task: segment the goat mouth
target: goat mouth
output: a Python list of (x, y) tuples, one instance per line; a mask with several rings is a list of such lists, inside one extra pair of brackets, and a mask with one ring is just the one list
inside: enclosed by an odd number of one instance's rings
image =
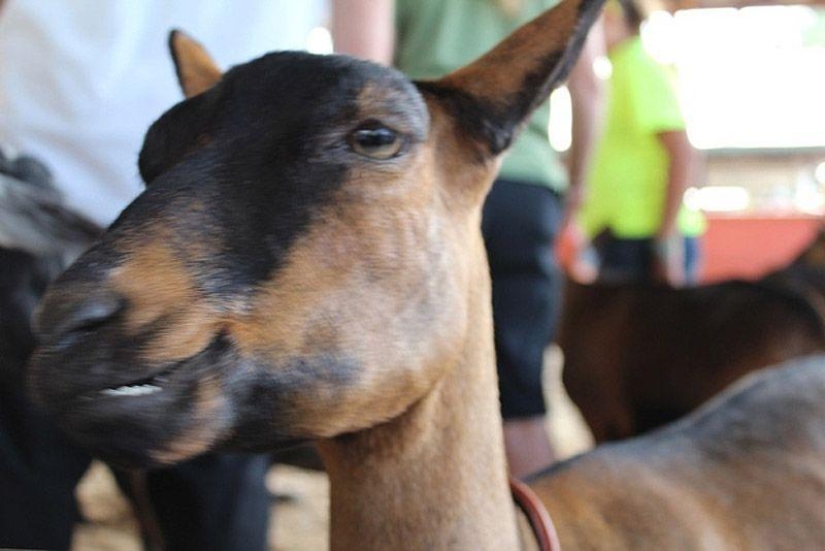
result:
[(170, 381), (169, 376), (175, 367), (171, 367), (158, 374), (137, 380), (129, 383), (112, 386), (96, 391), (85, 393), (82, 397), (92, 399), (97, 397), (114, 398), (128, 398), (143, 397), (159, 393), (165, 390)]
[(144, 396), (156, 393), (162, 391), (162, 387), (148, 383), (139, 384), (127, 385), (114, 388), (105, 389), (99, 392), (100, 395), (111, 397), (127, 397)]
[[(85, 411), (108, 411), (110, 405), (118, 410), (122, 407), (143, 409), (187, 393), (189, 389), (201, 379), (216, 377), (221, 370), (222, 359), (229, 349), (225, 340), (218, 336), (202, 350), (192, 356), (161, 365), (147, 366), (138, 358), (115, 354), (105, 349), (99, 361), (83, 359), (80, 353), (73, 350), (71, 355), (61, 354), (48, 355), (50, 350), (46, 348), (43, 356), (35, 360), (35, 365), (32, 387), (39, 402), (59, 416), (71, 412), (79, 407)], [(78, 358), (82, 358), (76, 368), (65, 372), (75, 375), (72, 380), (58, 371), (49, 376), (48, 369), (55, 365), (71, 366)]]
[(161, 394), (179, 386), (175, 373), (182, 367), (183, 361), (167, 367), (153, 374), (126, 381), (121, 381), (106, 387), (83, 391), (75, 395), (75, 399), (70, 399), (65, 405), (70, 408), (73, 403), (89, 403), (103, 400), (107, 402), (143, 398)]

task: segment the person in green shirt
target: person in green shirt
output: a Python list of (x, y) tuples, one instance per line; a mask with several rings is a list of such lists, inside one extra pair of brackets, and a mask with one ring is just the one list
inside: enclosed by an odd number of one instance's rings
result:
[(643, 17), (633, 0), (611, 0), (604, 12), (604, 31), (612, 71), (609, 82), (606, 120), (603, 134), (594, 156), (587, 198), (579, 217), (586, 234), (592, 239), (599, 258), (599, 279), (606, 281), (659, 280), (675, 285), (695, 281), (697, 238), (704, 230), (704, 218), (697, 212), (687, 210), (683, 204), (684, 192), (693, 179), (698, 157), (688, 139), (677, 96), (668, 72), (645, 51), (639, 32)]
[[(568, 81), (573, 105), (573, 142), (566, 167), (548, 141), (549, 102), (539, 108), (507, 155), (484, 206), (482, 225), (491, 270), (495, 337), (506, 454), (511, 474), (522, 476), (549, 465), (555, 458), (545, 424), (546, 407), (542, 384), (543, 353), (553, 339), (561, 303), (562, 276), (553, 253), (553, 245), (579, 206), (581, 186), (600, 119), (601, 83), (593, 71), (593, 59), (602, 52), (603, 41), (597, 28), (592, 34)], [(436, 79), (466, 64), (485, 53), (521, 25), (556, 4), (558, 0), (395, 0), (394, 41), (387, 29), (387, 2), (378, 0), (351, 0), (346, 9), (353, 18), (364, 20), (359, 14), (361, 7), (375, 14), (375, 24), (358, 34), (348, 33), (356, 41), (335, 43), (336, 50), (382, 62), (392, 60), (395, 66), (414, 80)], [(346, 19), (336, 15), (335, 20), (346, 25)], [(386, 51), (394, 46), (393, 56)]]

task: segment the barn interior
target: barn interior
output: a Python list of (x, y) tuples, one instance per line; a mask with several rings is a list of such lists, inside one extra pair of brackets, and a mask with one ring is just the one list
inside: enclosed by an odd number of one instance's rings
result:
[[(825, 0), (665, 0), (649, 3), (649, 16), (641, 31), (646, 50), (675, 75), (690, 142), (702, 154), (703, 167), (685, 194), (685, 203), (703, 213), (708, 225), (701, 239), (702, 250), (698, 286), (711, 285), (733, 280), (756, 281), (791, 264), (822, 231), (825, 212), (825, 6)], [(274, 551), (328, 549), (329, 484), (323, 471), (293, 464), (316, 463), (310, 449), (308, 454), (274, 463), (265, 479), (271, 496), (269, 550)], [(145, 548), (139, 521), (105, 465), (95, 461), (76, 490), (82, 513), (70, 546), (73, 551), (139, 550)], [(546, 429), (561, 460), (592, 448), (595, 443), (584, 417), (565, 390), (562, 381), (564, 354), (555, 342), (545, 352), (544, 392), (550, 408)], [(551, 96), (550, 142), (563, 155), (571, 145), (570, 94), (562, 87)], [(312, 28), (306, 39), (307, 50), (330, 54), (333, 44), (328, 23)], [(601, 59), (595, 71), (609, 79), (609, 60)], [(580, 252), (572, 246), (558, 252), (568, 261)]]

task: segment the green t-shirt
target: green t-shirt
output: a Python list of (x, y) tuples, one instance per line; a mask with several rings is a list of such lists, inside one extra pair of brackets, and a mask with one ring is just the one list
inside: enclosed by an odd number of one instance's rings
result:
[[(646, 53), (639, 37), (635, 37), (615, 48), (609, 55), (612, 66), (605, 124), (603, 135), (594, 155), (587, 200), (583, 206), (580, 219), (586, 232), (593, 237), (607, 227), (619, 238), (641, 238), (653, 236), (660, 227), (665, 204), (669, 165), (669, 157), (657, 134), (686, 128), (674, 87), (668, 72)], [(686, 235), (698, 235), (704, 231), (704, 220), (700, 213), (687, 211), (684, 206), (679, 214), (679, 228)]]
[[(518, 17), (507, 16), (495, 0), (397, 0), (396, 5), (396, 20), (397, 40), (395, 65), (412, 79), (430, 79), (440, 77), (480, 57), (521, 25), (556, 4), (558, 0), (525, 0)], [(558, 192), (567, 188), (567, 173), (558, 156), (549, 143), (547, 132), (549, 113), (549, 102), (545, 102), (537, 111), (505, 157), (500, 173), (501, 177), (550, 187)]]

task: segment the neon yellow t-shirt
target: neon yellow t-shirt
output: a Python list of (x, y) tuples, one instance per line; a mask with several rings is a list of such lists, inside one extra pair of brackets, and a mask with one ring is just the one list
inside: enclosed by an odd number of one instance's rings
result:
[[(595, 152), (587, 200), (583, 206), (580, 220), (586, 232), (592, 236), (609, 227), (618, 238), (643, 238), (653, 236), (660, 227), (665, 203), (669, 164), (668, 154), (656, 135), (664, 132), (684, 129), (685, 125), (674, 87), (667, 71), (646, 53), (639, 37), (635, 37), (615, 48), (609, 55), (612, 64), (606, 120), (602, 138)], [(701, 214), (683, 207), (678, 220), (680, 230), (686, 235), (698, 235), (704, 232), (704, 219)]]
[[(512, 17), (503, 12), (495, 0), (397, 0), (396, 5), (397, 44), (395, 66), (412, 79), (427, 79), (438, 78), (472, 61), (486, 52), (524, 23), (557, 4), (559, 0), (524, 0), (519, 14)], [(551, 147), (548, 138), (549, 102), (545, 102), (534, 114), (505, 157), (500, 172), (501, 177), (549, 187), (557, 191), (564, 191), (568, 184), (567, 173), (558, 155)]]

